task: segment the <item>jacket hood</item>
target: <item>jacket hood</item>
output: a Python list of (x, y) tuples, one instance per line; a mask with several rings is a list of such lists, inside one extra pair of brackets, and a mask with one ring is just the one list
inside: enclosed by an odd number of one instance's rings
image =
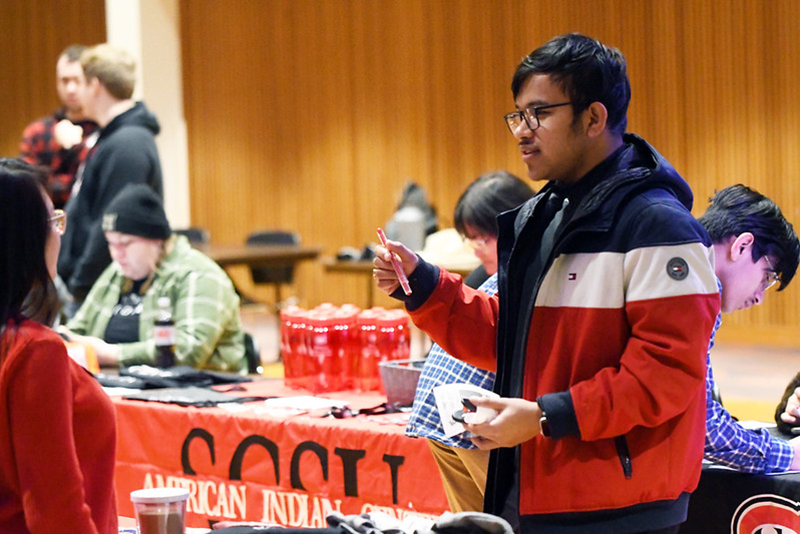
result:
[[(662, 189), (671, 192), (680, 203), (688, 210), (692, 210), (693, 194), (688, 184), (677, 172), (668, 161), (643, 139), (634, 134), (624, 134), (623, 139), (623, 146), (601, 163), (584, 178), (590, 180), (597, 180), (591, 175), (602, 166), (602, 175), (607, 177), (590, 187), (591, 191), (581, 203), (576, 217), (583, 214), (601, 212), (605, 213), (606, 222), (610, 224), (610, 218), (613, 212), (601, 208), (607, 205), (620, 205), (625, 197), (637, 194), (643, 190)], [(550, 183), (545, 188), (559, 188), (558, 184)], [(527, 207), (532, 210), (532, 205)]]
[(672, 191), (678, 199), (687, 209), (691, 210), (693, 205), (693, 194), (687, 182), (681, 177), (670, 163), (648, 143), (644, 139), (634, 134), (628, 133), (623, 136), (624, 148), (618, 159), (617, 169), (638, 169), (649, 170), (647, 187), (652, 187), (657, 183), (661, 186)]
[(102, 135), (108, 135), (113, 132), (124, 126), (139, 126), (151, 131), (154, 136), (160, 132), (160, 125), (156, 117), (146, 106), (143, 102), (136, 102), (132, 108), (115, 117), (102, 131)]

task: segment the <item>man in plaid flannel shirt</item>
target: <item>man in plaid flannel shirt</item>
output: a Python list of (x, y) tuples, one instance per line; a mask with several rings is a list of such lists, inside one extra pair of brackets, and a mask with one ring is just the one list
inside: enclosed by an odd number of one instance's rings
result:
[(70, 45), (58, 58), (56, 69), (56, 90), (63, 107), (48, 116), (39, 119), (31, 123), (25, 128), (20, 145), (20, 158), (29, 163), (50, 169), (46, 186), (55, 208), (63, 208), (68, 199), (79, 168), (96, 138), (93, 134), (97, 131), (98, 127), (96, 123), (84, 117), (82, 107), (78, 99), (77, 90), (83, 78), (83, 72), (79, 59), (81, 52), (87, 47), (80, 45)]

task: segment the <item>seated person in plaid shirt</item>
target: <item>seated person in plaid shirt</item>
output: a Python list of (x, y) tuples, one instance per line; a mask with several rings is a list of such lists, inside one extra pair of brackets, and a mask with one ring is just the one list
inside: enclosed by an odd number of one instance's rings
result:
[(78, 97), (78, 89), (83, 79), (83, 70), (79, 60), (81, 52), (87, 47), (80, 45), (71, 45), (62, 52), (58, 59), (56, 67), (56, 90), (63, 107), (52, 114), (34, 121), (25, 128), (20, 145), (20, 158), (31, 164), (46, 167), (51, 171), (47, 179), (46, 187), (56, 209), (62, 209), (68, 200), (80, 165), (85, 159), (91, 144), (96, 138), (92, 134), (97, 131), (98, 125), (84, 116), (82, 105)]
[[(721, 294), (721, 313), (728, 313), (762, 303), (769, 288), (779, 282), (778, 291), (785, 290), (797, 270), (800, 253), (800, 243), (792, 226), (784, 217), (776, 204), (756, 191), (741, 185), (735, 185), (724, 189), (714, 195), (706, 212), (698, 219), (712, 238), (715, 255), (715, 270)], [(716, 389), (709, 357), (706, 378), (707, 400), (705, 459), (743, 471), (753, 473), (773, 473), (800, 469), (800, 437), (787, 441), (770, 436), (766, 429), (750, 430), (737, 423), (716, 399)], [(709, 354), (714, 342), (714, 336), (722, 321), (719, 314), (709, 344)]]
[[(489, 451), (478, 450), (464, 434), (448, 438), (444, 435), (432, 390), (436, 386), (449, 383), (467, 383), (491, 390), (494, 383), (494, 373), (474, 367), (450, 356), (438, 345), (434, 344), (427, 357), (417, 388), (412, 413), (405, 431), (408, 436), (426, 438), (439, 468), (450, 508), (454, 512), (482, 510), (489, 457)], [(456, 205), (454, 219), (456, 230), (468, 239), (482, 264), (465, 279), (466, 284), (492, 295), (497, 293), (497, 233), (495, 218), (497, 214), (516, 207), (530, 198), (534, 193), (525, 182), (506, 172), (500, 171), (483, 175), (473, 182), (464, 192)]]
[(157, 300), (163, 296), (169, 297), (176, 328), (175, 351), (176, 365), (186, 365), (201, 369), (246, 374), (247, 367), (239, 309), (239, 298), (229, 277), (213, 260), (191, 247), (186, 237), (172, 233), (160, 197), (147, 184), (132, 184), (125, 187), (105, 209), (102, 225), (113, 262), (105, 270), (91, 289), (84, 303), (62, 331), (67, 336), (93, 346), (100, 366), (129, 366), (139, 364), (154, 364), (156, 351), (153, 328), (158, 312)]

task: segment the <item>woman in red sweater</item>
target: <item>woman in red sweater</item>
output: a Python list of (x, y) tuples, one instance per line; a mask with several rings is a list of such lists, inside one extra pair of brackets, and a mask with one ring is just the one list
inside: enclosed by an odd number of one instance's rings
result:
[(94, 378), (70, 358), (60, 337), (49, 328), (59, 307), (53, 283), (61, 238), (66, 225), (65, 213), (54, 209), (43, 187), (45, 177), (42, 171), (18, 160), (0, 159), (0, 532), (5, 534), (54, 533), (114, 534), (118, 532), (115, 493), (113, 479), (115, 460), (115, 422), (113, 406)]

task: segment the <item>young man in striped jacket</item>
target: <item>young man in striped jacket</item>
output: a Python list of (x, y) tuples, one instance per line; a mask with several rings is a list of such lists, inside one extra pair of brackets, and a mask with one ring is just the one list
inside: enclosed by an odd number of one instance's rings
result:
[[(498, 372), (494, 390), (502, 399), (474, 399), (474, 403), (499, 412), (491, 422), (467, 426), (479, 447), (491, 450), (484, 511), (504, 517), (521, 533), (674, 533), (685, 519), (689, 497), (699, 479), (705, 432), (705, 381), (707, 344), (720, 306), (710, 237), (690, 213), (694, 196), (672, 166), (641, 138), (625, 132), (630, 89), (622, 53), (585, 36), (572, 34), (556, 37), (523, 59), (511, 83), (517, 111), (505, 116), (532, 180), (548, 182), (530, 202), (498, 217), (499, 298), (464, 287), (459, 277), (426, 263), (396, 241), (377, 248), (374, 274), (380, 289), (404, 300), (414, 322), (445, 350), (474, 365)], [(413, 293), (404, 296), (391, 265), (391, 252), (398, 256)]]

